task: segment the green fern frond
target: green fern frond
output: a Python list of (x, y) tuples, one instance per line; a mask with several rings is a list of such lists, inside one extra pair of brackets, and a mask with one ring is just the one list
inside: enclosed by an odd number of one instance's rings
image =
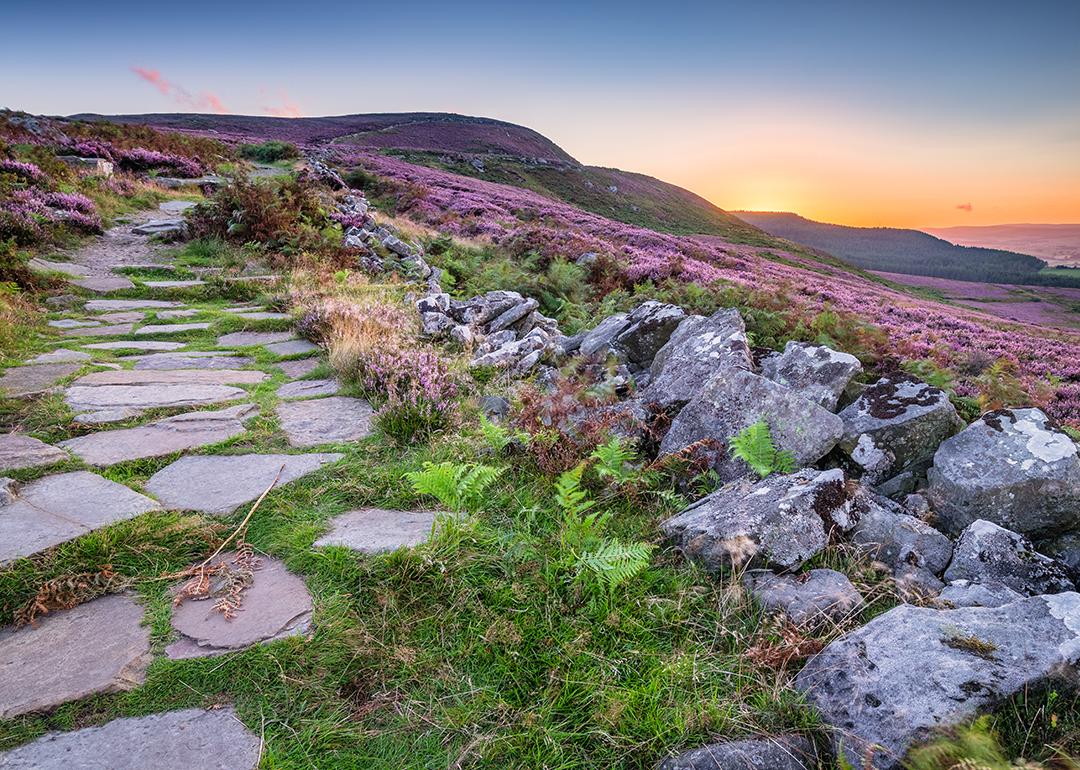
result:
[(588, 492), (581, 488), (581, 478), (586, 465), (582, 463), (576, 467), (561, 474), (556, 483), (555, 490), (557, 503), (566, 517), (581, 517), (595, 505), (595, 501), (590, 498)]
[(605, 540), (592, 550), (578, 556), (578, 573), (591, 573), (603, 586), (615, 587), (631, 579), (641, 573), (649, 565), (654, 545), (640, 542), (624, 544), (616, 540)]
[(788, 473), (794, 471), (797, 465), (794, 455), (787, 450), (777, 450), (773, 442), (770, 429), (766, 421), (761, 419), (741, 431), (729, 440), (729, 445), (734, 456), (746, 462), (759, 477), (764, 478), (775, 472)]
[(437, 464), (425, 462), (422, 470), (404, 474), (417, 494), (434, 497), (446, 508), (453, 511), (463, 511), (472, 510), (480, 504), (487, 489), (501, 474), (502, 469), (482, 465), (460, 464), (445, 462)]
[(480, 415), (480, 428), (485, 440), (495, 453), (498, 454), (502, 452), (512, 439), (510, 432), (503, 426), (497, 424), (488, 419), (486, 415)]
[(596, 472), (602, 478), (609, 478), (620, 484), (624, 483), (632, 479), (637, 471), (631, 466), (636, 458), (635, 452), (616, 437), (604, 444), (599, 445), (591, 454), (589, 458), (596, 460)]

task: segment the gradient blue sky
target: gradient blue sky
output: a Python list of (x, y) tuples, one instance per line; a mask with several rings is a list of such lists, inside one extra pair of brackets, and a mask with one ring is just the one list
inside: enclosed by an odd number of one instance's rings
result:
[(230, 112), (257, 114), (294, 109), (305, 115), (441, 109), (500, 118), (530, 126), (550, 137), (583, 162), (646, 172), (693, 189), (725, 208), (788, 209), (831, 222), (920, 226), (1027, 221), (1080, 221), (1080, 2), (857, 3), (564, 3), (343, 3), (203, 2), (176, 3), (5, 3), (1, 12), (0, 105), (37, 113), (191, 111), (132, 72), (133, 66), (155, 70), (201, 105), (203, 93), (213, 93)]

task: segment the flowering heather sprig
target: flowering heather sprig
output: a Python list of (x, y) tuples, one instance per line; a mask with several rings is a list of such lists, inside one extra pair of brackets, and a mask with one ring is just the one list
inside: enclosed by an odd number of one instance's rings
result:
[(81, 212), (85, 214), (96, 214), (96, 207), (93, 201), (85, 195), (78, 193), (72, 193), (52, 192), (45, 194), (42, 198), (45, 205), (54, 208), (75, 212)]
[(0, 159), (0, 173), (9, 173), (17, 175), (29, 181), (34, 182), (41, 181), (45, 176), (39, 167), (32, 163), (19, 161), (11, 159)]
[(359, 362), (356, 373), (358, 385), (372, 399), (383, 402), (377, 414), (378, 423), (385, 432), (405, 442), (410, 442), (449, 425), (456, 414), (461, 387), (457, 379), (438, 355), (430, 351), (408, 348), (371, 351)]
[(94, 140), (84, 140), (72, 144), (69, 151), (82, 157), (100, 157), (112, 161), (123, 169), (142, 171), (152, 170), (167, 171), (180, 177), (189, 178), (197, 177), (205, 173), (205, 167), (200, 161), (194, 158), (142, 148), (123, 149), (106, 142)]
[(330, 213), (329, 218), (340, 225), (344, 231), (352, 227), (364, 228), (366, 223), (367, 215), (352, 212), (348, 213), (337, 211)]

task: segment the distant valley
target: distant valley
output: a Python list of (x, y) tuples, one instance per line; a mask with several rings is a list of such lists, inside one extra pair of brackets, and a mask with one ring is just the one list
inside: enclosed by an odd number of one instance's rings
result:
[(1005, 224), (989, 226), (961, 226), (941, 228), (924, 228), (926, 232), (955, 244), (1018, 251), (1036, 256), (1054, 265), (1080, 267), (1080, 224)]

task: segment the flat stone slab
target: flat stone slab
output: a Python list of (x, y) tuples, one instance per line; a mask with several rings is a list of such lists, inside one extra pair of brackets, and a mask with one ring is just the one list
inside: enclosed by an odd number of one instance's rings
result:
[(245, 432), (244, 422), (259, 412), (254, 404), (243, 404), (221, 410), (185, 413), (133, 428), (100, 432), (63, 441), (60, 445), (92, 466), (108, 466), (120, 462), (151, 457), (158, 457), (193, 448), (221, 442)]
[(40, 394), (49, 390), (60, 380), (77, 372), (82, 366), (77, 363), (60, 363), (37, 364), (8, 368), (0, 378), (0, 397), (17, 398)]
[(66, 453), (33, 437), (21, 434), (0, 434), (0, 471), (47, 466), (67, 459)]
[(77, 471), (43, 477), (17, 489), (11, 501), (0, 506), (0, 563), (30, 555), (116, 522), (126, 520), (159, 507), (154, 501), (120, 484), (86, 471)]
[(145, 370), (134, 369), (94, 372), (79, 378), (72, 383), (73, 386), (169, 384), (258, 384), (267, 378), (266, 373), (255, 370), (220, 369), (212, 370)]
[(142, 311), (122, 311), (98, 315), (95, 319), (110, 323), (132, 323), (140, 321), (145, 318), (146, 313)]
[[(166, 655), (173, 659), (213, 656), (247, 648), (257, 644), (306, 633), (310, 625), (312, 609), (312, 598), (302, 578), (288, 571), (279, 560), (260, 555), (250, 586), (244, 591), (240, 610), (230, 620), (214, 607), (217, 592), (229, 590), (217, 576), (211, 577), (211, 596), (202, 600), (186, 600), (173, 610), (172, 625), (179, 638), (166, 648)], [(236, 553), (220, 554), (211, 564), (231, 563)]]
[(115, 423), (136, 417), (142, 414), (142, 409), (123, 407), (121, 408), (103, 409), (95, 411), (81, 413), (74, 416), (72, 421), (73, 425), (81, 425), (85, 426)]
[(145, 489), (169, 508), (217, 514), (228, 514), (239, 506), (257, 499), (269, 486), (284, 465), (276, 486), (282, 486), (341, 458), (342, 454), (330, 453), (296, 455), (258, 454), (219, 456), (194, 456), (182, 457), (156, 473), (146, 482)]
[(36, 270), (60, 273), (68, 276), (79, 277), (90, 275), (90, 268), (85, 265), (74, 263), (53, 261), (37, 258), (33, 258), (28, 263), (29, 267)]
[(426, 511), (414, 512), (369, 508), (347, 512), (332, 519), (330, 531), (315, 541), (314, 547), (342, 546), (364, 554), (375, 554), (393, 551), (405, 547), (413, 547), (427, 541), (431, 535), (436, 517), (436, 513)]
[(79, 362), (91, 360), (92, 356), (88, 353), (61, 348), (48, 353), (40, 354), (26, 363), (30, 364), (45, 363), (72, 362)]
[(277, 390), (277, 395), (283, 399), (296, 399), (320, 396), (334, 395), (340, 391), (341, 385), (338, 381), (329, 379), (317, 379), (313, 380), (302, 380), (290, 382), (283, 385)]
[(85, 321), (74, 319), (56, 319), (48, 321), (48, 326), (55, 328), (64, 329), (87, 328), (101, 325), (99, 321)]
[(186, 308), (188, 309), (169, 310), (165, 310), (157, 312), (157, 317), (160, 319), (168, 319), (189, 317), (197, 315), (202, 311), (196, 308)]
[(200, 286), (207, 284), (202, 280), (194, 279), (192, 280), (168, 280), (144, 281), (142, 285), (152, 288), (186, 288)]
[(98, 312), (166, 308), (175, 308), (182, 307), (184, 303), (177, 301), (171, 301), (144, 299), (93, 299), (86, 302), (85, 309), (90, 312)]
[(290, 360), (278, 362), (273, 365), (285, 373), (288, 378), (295, 379), (305, 376), (315, 370), (322, 362), (316, 358), (306, 358), (304, 359)]
[(185, 221), (181, 218), (170, 218), (166, 219), (156, 219), (147, 221), (140, 224), (133, 228), (131, 232), (140, 235), (169, 235), (181, 233), (185, 227)]
[(261, 306), (248, 306), (234, 306), (222, 308), (222, 312), (231, 313), (244, 313), (265, 310), (265, 307)]
[(305, 447), (360, 440), (371, 434), (374, 411), (366, 401), (354, 398), (335, 396), (313, 400), (282, 403), (277, 406), (276, 411), (282, 429), (287, 435), (290, 445), (296, 447)]
[(125, 341), (118, 341), (88, 344), (83, 346), (87, 349), (120, 350), (124, 349), (158, 351), (173, 351), (185, 347), (186, 343), (154, 340), (129, 340)]
[(295, 339), (296, 335), (292, 331), (278, 332), (264, 332), (242, 331), (224, 335), (218, 338), (216, 343), (217, 347), (240, 347), (258, 345), (264, 345), (283, 342)]
[(72, 281), (73, 284), (80, 287), (91, 291), (102, 292), (107, 292), (125, 289), (133, 288), (134, 284), (128, 279), (120, 276), (102, 275), (92, 275)]
[(139, 370), (214, 369), (232, 369), (238, 367), (250, 365), (255, 362), (253, 358), (217, 352), (193, 351), (182, 353), (153, 353), (145, 356), (131, 357), (135, 361), (134, 369)]
[(247, 312), (237, 313), (235, 316), (249, 320), (272, 320), (289, 319), (291, 316), (287, 313), (264, 311), (256, 311), (252, 312)]
[(318, 346), (306, 340), (291, 340), (289, 341), (281, 342), (264, 345), (264, 349), (275, 355), (282, 356), (288, 356), (304, 354), (319, 350)]
[(166, 213), (173, 214), (180, 214), (189, 209), (194, 207), (198, 204), (192, 201), (178, 200), (168, 200), (159, 205), (160, 210)]
[(64, 336), (69, 337), (88, 337), (111, 336), (120, 336), (131, 334), (134, 328), (134, 323), (128, 323), (124, 324), (119, 324), (70, 329), (64, 332)]
[(71, 770), (247, 770), (254, 770), (259, 763), (261, 740), (238, 720), (231, 708), (211, 710), (191, 709), (134, 718), (117, 719), (99, 727), (91, 727), (64, 733), (49, 733), (29, 743), (0, 755), (0, 766), (8, 770), (40, 770), (44, 768), (67, 768)]
[[(20, 714), (49, 710), (63, 704), (93, 695), (130, 689), (145, 681), (145, 672), (150, 659), (149, 627), (141, 625), (143, 610), (131, 597), (124, 595), (107, 595), (81, 605), (41, 616), (34, 627), (0, 629), (0, 719), (9, 719)], [(0, 767), (61, 767), (82, 768), (90, 765), (72, 763), (68, 756), (57, 764), (27, 764), (11, 758), (21, 750), (0, 755)]]
[(140, 327), (135, 333), (136, 335), (175, 334), (189, 331), (200, 330), (204, 330), (210, 327), (210, 322), (200, 322), (196, 323), (164, 324), (153, 324)]
[[(73, 386), (67, 389), (65, 399), (74, 412), (96, 412), (129, 409), (141, 410), (155, 408), (207, 405), (246, 398), (248, 394), (240, 388), (232, 386), (213, 384), (151, 382), (139, 385), (107, 385)], [(101, 374), (115, 374), (120, 372), (101, 372)]]

